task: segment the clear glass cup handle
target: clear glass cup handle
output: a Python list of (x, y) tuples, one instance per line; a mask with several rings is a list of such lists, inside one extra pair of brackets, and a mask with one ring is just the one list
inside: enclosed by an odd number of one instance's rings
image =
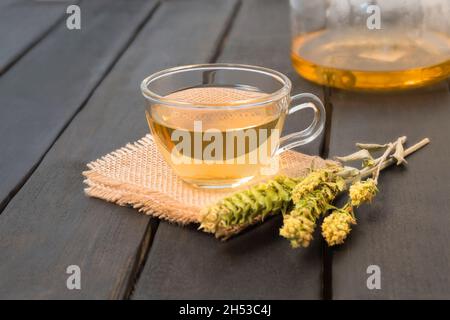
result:
[(277, 155), (285, 151), (308, 143), (312, 141), (320, 135), (324, 128), (325, 123), (326, 113), (324, 106), (319, 98), (313, 94), (307, 93), (301, 93), (303, 94), (298, 94), (291, 97), (291, 105), (294, 105), (288, 109), (287, 114), (290, 115), (298, 111), (306, 109), (314, 109), (314, 117), (312, 123), (305, 129), (301, 131), (289, 134), (280, 138), (279, 147), (276, 153)]

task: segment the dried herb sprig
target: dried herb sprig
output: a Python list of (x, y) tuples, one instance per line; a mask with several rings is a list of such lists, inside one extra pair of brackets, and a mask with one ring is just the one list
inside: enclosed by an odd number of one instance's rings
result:
[[(212, 233), (219, 238), (225, 239), (238, 232), (250, 225), (263, 221), (266, 216), (283, 213), (283, 225), (279, 233), (290, 241), (293, 247), (309, 246), (318, 218), (330, 210), (333, 212), (324, 219), (322, 226), (322, 234), (329, 245), (335, 245), (343, 242), (351, 230), (351, 225), (357, 224), (353, 209), (363, 203), (371, 201), (378, 191), (377, 185), (380, 171), (393, 164), (406, 164), (404, 158), (429, 143), (429, 139), (424, 139), (406, 150), (402, 147), (407, 137), (400, 137), (396, 141), (386, 144), (356, 144), (362, 151), (337, 159), (342, 162), (362, 160), (362, 169), (346, 166), (336, 166), (312, 172), (304, 178), (291, 178), (280, 176), (242, 191), (237, 192), (202, 210), (202, 214), (200, 229)], [(341, 208), (336, 208), (331, 204), (337, 195), (348, 189), (349, 193), (349, 201)], [(384, 150), (380, 157), (374, 158), (370, 152)], [(373, 178), (362, 180), (370, 176)]]
[[(428, 138), (423, 140), (411, 148), (405, 151), (403, 145), (406, 141), (406, 136), (398, 138), (395, 142), (382, 145), (376, 144), (356, 144), (361, 150), (344, 157), (337, 157), (337, 160), (343, 163), (358, 160), (362, 161), (362, 170), (351, 167), (339, 167), (331, 174), (325, 175), (323, 171), (313, 172), (293, 189), (293, 195), (294, 209), (283, 216), (283, 225), (280, 229), (280, 235), (288, 239), (293, 248), (310, 246), (317, 219), (331, 210), (333, 211), (324, 219), (321, 227), (323, 236), (327, 242), (331, 246), (343, 243), (351, 230), (351, 225), (356, 224), (356, 218), (354, 214), (354, 208), (372, 200), (378, 192), (378, 178), (381, 170), (391, 164), (406, 164), (405, 157), (410, 153), (418, 149), (429, 142)], [(327, 192), (319, 187), (321, 183), (337, 181), (335, 176), (345, 178), (345, 184), (336, 192)], [(336, 208), (331, 204), (337, 195), (345, 189), (349, 189), (349, 201), (341, 208)], [(370, 151), (385, 150), (379, 158), (374, 158)], [(305, 191), (296, 196), (295, 192), (299, 188)], [(313, 181), (308, 184), (309, 188), (300, 187), (308, 181)], [(373, 178), (362, 181), (360, 180), (372, 174)], [(319, 199), (318, 204), (309, 199)], [(315, 188), (315, 193), (311, 192)]]
[[(337, 195), (347, 187), (344, 179), (338, 176), (328, 175), (328, 180), (321, 183), (328, 185), (337, 180), (336, 187), (329, 190), (320, 186), (309, 194), (305, 194), (300, 198), (293, 197), (295, 208), (289, 213), (284, 215), (283, 221), (283, 225), (280, 230), (280, 235), (288, 239), (293, 248), (301, 247), (308, 247), (313, 237), (312, 235), (315, 229), (317, 220), (329, 210), (333, 210), (324, 220), (321, 227), (323, 236), (330, 246), (343, 243), (343, 242), (351, 230), (351, 225), (356, 224), (356, 219), (353, 213), (353, 207), (367, 201), (371, 201), (377, 191), (376, 184), (372, 178), (362, 182), (358, 181), (351, 186), (349, 191), (351, 200), (342, 208), (336, 208), (332, 204)], [(296, 187), (293, 192), (298, 188)]]
[(291, 245), (293, 248), (309, 246), (316, 224), (317, 219), (325, 212), (332, 208), (331, 203), (338, 194), (344, 190), (345, 186), (345, 180), (335, 174), (333, 169), (323, 169), (311, 173), (293, 189), (292, 196), (294, 207), (291, 211), (283, 216), (283, 225), (280, 230), (280, 235), (290, 240)]
[(286, 212), (291, 204), (291, 190), (303, 179), (299, 178), (291, 178), (284, 176), (278, 176), (268, 181), (255, 185), (246, 190), (236, 192), (231, 195), (208, 207), (204, 208), (201, 212), (202, 219), (199, 229), (213, 234), (218, 238), (225, 239), (250, 225), (264, 220), (266, 216)]
[[(378, 192), (378, 180), (380, 171), (390, 165), (395, 164), (399, 165), (408, 163), (404, 158), (429, 143), (429, 138), (424, 139), (410, 148), (404, 150), (403, 145), (406, 141), (406, 137), (400, 137), (393, 143), (389, 143), (384, 145), (368, 144), (356, 144), (361, 148), (366, 148), (364, 151), (385, 149), (383, 155), (373, 161), (372, 165), (364, 165), (364, 158), (363, 161), (363, 169), (347, 180), (349, 186), (349, 201), (345, 204), (343, 208), (337, 208), (330, 213), (324, 220), (322, 224), (322, 234), (329, 246), (342, 244), (351, 230), (351, 225), (356, 224), (356, 219), (354, 213), (354, 208), (360, 206), (361, 204), (371, 202)], [(373, 177), (363, 181), (358, 180), (366, 177), (373, 174)]]
[(342, 244), (347, 237), (351, 230), (351, 225), (356, 225), (356, 218), (354, 214), (354, 207), (358, 207), (364, 203), (371, 202), (377, 193), (378, 192), (377, 183), (372, 179), (370, 178), (365, 181), (358, 181), (352, 184), (349, 189), (349, 201), (341, 208), (335, 208), (324, 220), (321, 227), (322, 231), (322, 235), (330, 247), (331, 246)]

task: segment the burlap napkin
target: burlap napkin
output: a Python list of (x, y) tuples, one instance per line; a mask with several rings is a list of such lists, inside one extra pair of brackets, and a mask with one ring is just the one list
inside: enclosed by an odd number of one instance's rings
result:
[[(89, 170), (83, 172), (85, 178), (84, 182), (87, 186), (84, 192), (89, 196), (98, 198), (124, 206), (131, 206), (141, 212), (156, 217), (183, 224), (199, 222), (199, 212), (201, 208), (239, 189), (216, 190), (194, 188), (177, 177), (159, 153), (151, 135), (147, 135), (138, 141), (112, 152), (88, 164)], [(319, 157), (314, 157), (292, 151), (288, 151), (282, 154), (280, 161), (280, 173), (290, 176), (298, 177), (306, 174), (311, 167), (318, 168), (323, 167), (327, 162)], [(240, 188), (247, 188), (247, 185)]]

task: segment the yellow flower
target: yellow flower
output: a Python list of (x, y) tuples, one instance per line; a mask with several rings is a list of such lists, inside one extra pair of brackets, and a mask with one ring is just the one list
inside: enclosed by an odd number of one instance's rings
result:
[(293, 248), (304, 247), (308, 247), (310, 243), (313, 238), (312, 234), (315, 228), (315, 224), (314, 219), (311, 215), (302, 215), (295, 216), (291, 215), (285, 217), (283, 226), (280, 230), (280, 235), (290, 240), (291, 245)]
[(292, 193), (292, 199), (295, 203), (301, 200), (305, 194), (309, 193), (316, 189), (321, 183), (326, 181), (329, 174), (327, 171), (324, 170), (312, 171), (309, 175), (308, 175), (299, 183), (293, 188)]
[(345, 185), (345, 181), (340, 177), (335, 175), (331, 172), (325, 171), (317, 171), (311, 173), (294, 188), (292, 196), (294, 204), (294, 209), (289, 213), (284, 215), (283, 225), (280, 231), (280, 235), (288, 239), (293, 248), (301, 247), (308, 247), (313, 237), (312, 235), (316, 226), (316, 221), (321, 215), (327, 211), (330, 206), (330, 202), (335, 198), (338, 193), (344, 189)]
[(355, 183), (351, 186), (349, 190), (349, 194), (351, 201), (351, 205), (357, 207), (366, 202), (371, 202), (374, 197), (378, 191), (378, 189), (375, 180), (371, 179), (367, 179), (366, 181), (359, 181)]
[(349, 208), (335, 210), (329, 215), (325, 218), (321, 226), (322, 230), (322, 234), (330, 247), (335, 245), (342, 244), (350, 232), (351, 230), (350, 225), (356, 224), (356, 221), (352, 215), (348, 210), (352, 210), (350, 206)]

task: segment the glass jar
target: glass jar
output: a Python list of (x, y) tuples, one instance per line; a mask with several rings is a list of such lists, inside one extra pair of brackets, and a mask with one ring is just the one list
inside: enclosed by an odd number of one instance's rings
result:
[(384, 90), (414, 88), (436, 82), (446, 78), (450, 75), (450, 0), (313, 0), (290, 0), (292, 32), (292, 49), (291, 56), (294, 67), (301, 76), (316, 83), (351, 90)]

